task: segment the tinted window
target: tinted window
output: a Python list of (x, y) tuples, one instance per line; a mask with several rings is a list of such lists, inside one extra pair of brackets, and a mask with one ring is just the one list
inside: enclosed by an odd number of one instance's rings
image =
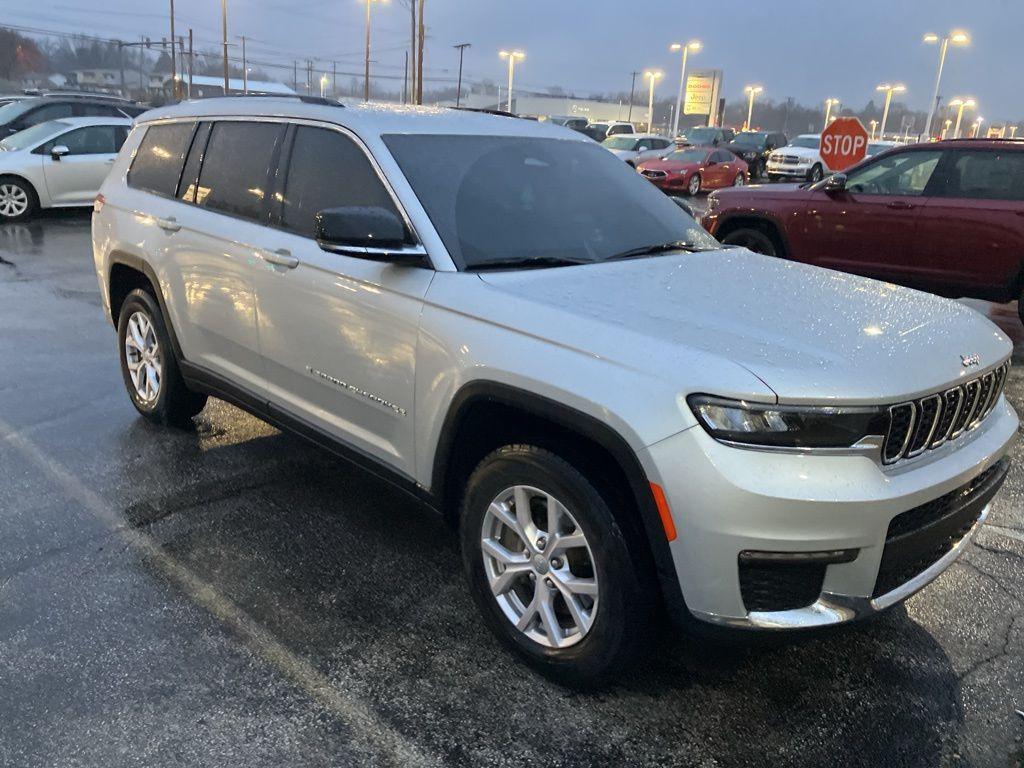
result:
[(714, 162), (724, 163), (729, 162), (737, 158), (728, 152), (723, 150), (719, 150), (714, 153), (713, 158)]
[(109, 105), (92, 103), (83, 103), (78, 105), (78, 114), (82, 116), (114, 116), (121, 117), (122, 113), (113, 106)]
[(185, 153), (193, 131), (194, 123), (184, 122), (150, 126), (138, 148), (128, 174), (128, 182), (130, 186), (169, 196), (175, 195)]
[(20, 122), (23, 126), (27, 127), (51, 120), (72, 116), (72, 105), (67, 103), (58, 103), (56, 104), (48, 104), (31, 111), (24, 116)]
[(282, 205), (282, 226), (299, 234), (310, 237), (314, 236), (314, 216), (321, 210), (345, 206), (382, 207), (398, 214), (391, 198), (363, 150), (349, 138), (335, 131), (310, 127), (298, 127), (291, 152)]
[(195, 133), (181, 176), (181, 181), (178, 187), (178, 197), (189, 202), (194, 202), (198, 176), (207, 141), (212, 124), (208, 122), (202, 122)]
[(116, 154), (123, 143), (125, 135), (123, 129), (118, 126), (90, 126), (65, 133), (46, 143), (41, 149), (45, 152), (49, 152), (55, 146), (62, 145), (68, 147), (70, 155), (109, 154)]
[(1024, 152), (972, 151), (954, 152), (945, 181), (938, 192), (942, 196), (974, 199), (1024, 200)]
[(919, 196), (923, 193), (937, 166), (941, 153), (937, 151), (911, 151), (884, 156), (875, 162), (861, 169), (850, 173), (846, 187), (849, 192), (866, 195), (884, 195)]
[(677, 241), (691, 242), (698, 248), (716, 248), (716, 242), (666, 195), (606, 150), (591, 143), (516, 136), (387, 135), (384, 139), (459, 268), (480, 268), (496, 261), (542, 259), (603, 261), (630, 249)]
[(244, 122), (219, 122), (214, 125), (206, 150), (196, 194), (195, 203), (217, 211), (254, 220), (260, 220), (267, 189), (269, 172), (276, 144), (283, 131), (283, 125), (274, 123)]

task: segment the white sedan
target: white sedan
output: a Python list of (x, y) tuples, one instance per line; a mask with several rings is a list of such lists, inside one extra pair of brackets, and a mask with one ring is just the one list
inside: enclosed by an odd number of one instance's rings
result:
[(85, 206), (91, 205), (133, 123), (130, 119), (110, 117), (74, 117), (41, 123), (14, 134), (0, 141), (0, 221), (19, 221), (29, 218), (42, 208)]

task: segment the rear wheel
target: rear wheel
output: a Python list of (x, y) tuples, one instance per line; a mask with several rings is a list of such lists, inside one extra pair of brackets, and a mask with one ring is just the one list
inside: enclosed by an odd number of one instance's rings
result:
[(569, 684), (582, 685), (593, 682), (632, 661), (650, 620), (650, 591), (643, 589), (624, 534), (604, 497), (584, 475), (555, 454), (533, 446), (508, 445), (487, 456), (468, 480), (460, 526), (463, 562), (474, 598), (489, 628), (504, 643), (541, 672)]
[(808, 175), (808, 181), (814, 183), (820, 181), (823, 177), (824, 174), (822, 166), (819, 164), (815, 164), (809, 172)]
[(172, 348), (169, 334), (158, 304), (150, 292), (136, 288), (124, 299), (119, 316), (118, 333), (121, 366), (124, 382), (132, 403), (141, 415), (157, 423), (185, 427), (190, 426), (192, 417), (199, 413), (206, 404), (207, 396), (188, 389), (182, 377)]
[(694, 173), (687, 185), (687, 191), (689, 195), (694, 196), (700, 192), (702, 181), (701, 177), (699, 173)]
[(0, 221), (14, 222), (26, 220), (35, 214), (39, 206), (38, 198), (35, 191), (29, 183), (17, 177), (0, 177)]
[(738, 173), (733, 182), (733, 186), (738, 187), (745, 186), (745, 181), (743, 173)]
[(779, 256), (781, 250), (777, 245), (774, 239), (767, 233), (759, 229), (751, 227), (741, 227), (731, 231), (721, 239), (723, 243), (743, 247), (755, 252), (770, 256)]

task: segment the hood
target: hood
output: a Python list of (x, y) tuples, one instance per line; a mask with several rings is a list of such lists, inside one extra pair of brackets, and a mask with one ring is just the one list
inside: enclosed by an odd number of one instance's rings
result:
[(810, 159), (819, 158), (820, 149), (804, 147), (785, 146), (774, 150), (772, 154), (786, 155)]
[[(767, 385), (783, 403), (892, 403), (936, 391), (962, 378), (975, 376), (1007, 358), (1013, 345), (997, 327), (966, 305), (902, 287), (821, 268), (765, 257), (739, 248), (695, 254), (679, 253), (659, 257), (555, 269), (480, 273), (481, 280), (512, 297), (518, 319), (535, 315), (524, 304), (535, 306), (544, 326), (525, 330), (650, 373), (654, 365), (660, 375), (672, 377), (684, 389), (708, 391), (720, 370), (724, 377), (731, 364), (743, 367)], [(960, 355), (979, 355), (981, 365), (964, 369)], [(554, 309), (564, 322), (551, 326)]]
[(612, 149), (607, 150), (619, 158), (630, 158), (638, 153), (634, 150)]
[(671, 160), (661, 159), (654, 159), (645, 162), (638, 166), (638, 170), (648, 169), (653, 170), (675, 171), (690, 172), (699, 169), (702, 165), (699, 163), (685, 163)]
[(709, 198), (713, 197), (726, 204), (735, 204), (745, 197), (752, 198), (756, 196), (756, 200), (763, 201), (770, 198), (779, 198), (789, 201), (798, 200), (809, 197), (812, 193), (800, 183), (772, 183), (770, 184), (752, 184), (741, 187), (726, 187), (710, 192)]

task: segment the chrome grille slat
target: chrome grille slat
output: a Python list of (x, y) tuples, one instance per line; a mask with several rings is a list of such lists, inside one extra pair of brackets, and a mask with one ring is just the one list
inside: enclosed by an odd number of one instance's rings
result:
[(889, 427), (882, 446), (882, 462), (889, 465), (904, 459), (913, 458), (955, 439), (979, 426), (994, 409), (1004, 388), (1010, 364), (1009, 360), (998, 367), (963, 384), (918, 399), (889, 407)]

